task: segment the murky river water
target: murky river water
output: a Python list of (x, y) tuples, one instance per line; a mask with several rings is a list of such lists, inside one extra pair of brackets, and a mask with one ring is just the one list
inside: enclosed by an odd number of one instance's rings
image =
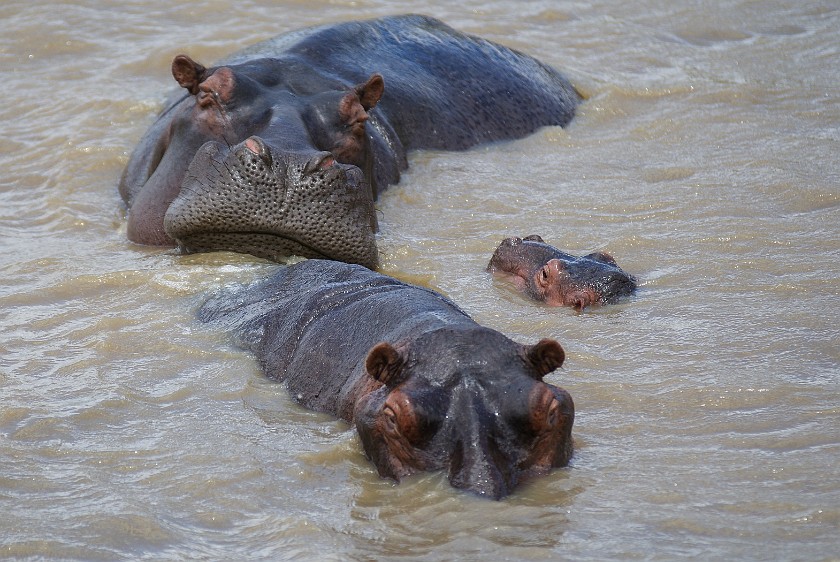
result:
[[(840, 303), (840, 5), (833, 1), (634, 2), (310, 1), (214, 3), (165, 7), (156, 2), (4, 2), (0, 8), (0, 273), (0, 557), (82, 559), (508, 560), (699, 559), (823, 560), (840, 558)], [(455, 492), (440, 474), (416, 476), (398, 486), (378, 478), (346, 424), (295, 407), (281, 387), (264, 379), (251, 356), (231, 346), (229, 336), (198, 324), (192, 315), (204, 296), (224, 285), (260, 278), (275, 266), (231, 253), (186, 256), (128, 243), (116, 183), (130, 151), (173, 86), (168, 63), (180, 51), (206, 62), (279, 32), (315, 23), (421, 10), (465, 30), (517, 47), (565, 71), (590, 98), (569, 130), (547, 129), (520, 141), (458, 153), (413, 153), (405, 179), (379, 202), (384, 272), (443, 291), (482, 322), (526, 343), (553, 336), (567, 348), (567, 364), (548, 379), (567, 388), (577, 401), (576, 452), (572, 466), (535, 481), (500, 503)], [(642, 282), (638, 295), (616, 306), (574, 311), (535, 306), (490, 280), (482, 269), (502, 237), (534, 233), (572, 253), (606, 249)]]

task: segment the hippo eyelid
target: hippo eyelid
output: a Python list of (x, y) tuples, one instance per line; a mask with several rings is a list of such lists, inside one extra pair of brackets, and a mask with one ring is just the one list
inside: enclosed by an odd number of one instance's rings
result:
[(215, 89), (203, 88), (197, 94), (198, 105), (203, 108), (206, 108), (212, 104), (214, 104), (221, 108), (223, 106), (220, 94)]
[(538, 433), (555, 430), (558, 427), (561, 415), (560, 408), (560, 403), (555, 395), (548, 386), (543, 384), (533, 391), (531, 401), (531, 423), (532, 429)]
[(397, 419), (397, 415), (394, 411), (392, 407), (386, 403), (382, 410), (382, 414), (384, 418), (386, 431), (393, 433), (397, 433), (399, 430), (399, 425)]

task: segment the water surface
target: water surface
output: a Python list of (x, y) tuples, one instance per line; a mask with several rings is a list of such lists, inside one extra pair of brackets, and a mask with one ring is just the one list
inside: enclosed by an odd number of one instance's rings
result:
[[(840, 257), (840, 9), (833, 1), (706, 2), (443, 2), (313, 1), (216, 3), (163, 7), (153, 2), (7, 2), (0, 6), (0, 73), (5, 99), (0, 115), (0, 557), (77, 559), (502, 560), (704, 559), (827, 560), (840, 557), (840, 418), (838, 412)], [(420, 10), (462, 28), (527, 52), (563, 70), (589, 98), (571, 128), (547, 128), (526, 139), (457, 153), (413, 152), (408, 173), (379, 202), (383, 272), (445, 292), (478, 320), (526, 344), (554, 336), (567, 348), (567, 364), (548, 379), (568, 389), (577, 401), (576, 452), (571, 467), (534, 481), (500, 503), (454, 492), (439, 473), (415, 476), (399, 485), (378, 478), (346, 424), (296, 407), (227, 336), (196, 323), (193, 312), (209, 291), (266, 276), (275, 265), (231, 252), (191, 256), (130, 244), (125, 237), (125, 215), (115, 186), (131, 151), (174, 85), (168, 64), (181, 51), (207, 62), (280, 32), (312, 24)], [(573, 254), (607, 250), (642, 282), (637, 296), (616, 305), (582, 312), (536, 306), (488, 278), (483, 269), (503, 236), (535, 234)]]

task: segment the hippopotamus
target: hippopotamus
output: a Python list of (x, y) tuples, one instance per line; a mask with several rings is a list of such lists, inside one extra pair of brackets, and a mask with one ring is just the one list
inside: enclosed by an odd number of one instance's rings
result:
[(622, 296), (630, 295), (637, 289), (634, 277), (624, 272), (610, 255), (604, 252), (597, 252), (578, 257), (566, 253), (548, 244), (539, 235), (531, 235), (524, 238), (512, 237), (504, 239), (495, 251), (486, 269), (500, 278), (513, 282), (516, 288), (531, 298), (551, 306), (569, 306), (579, 311), (590, 305), (614, 303)]
[(418, 471), (445, 470), (451, 485), (496, 500), (508, 495), (521, 481), (568, 464), (573, 451), (572, 429), (575, 409), (570, 393), (542, 379), (563, 364), (565, 353), (559, 342), (548, 338), (529, 345), (518, 344), (495, 330), (479, 325), (448, 299), (431, 290), (410, 285), (355, 264), (313, 259), (286, 266), (254, 285), (225, 290), (209, 298), (198, 310), (200, 320), (234, 330), (239, 344), (253, 351), (267, 376), (286, 385), (292, 399), (306, 408), (335, 415), (354, 425), (363, 449), (382, 477), (398, 480)]
[(283, 262), (290, 255), (333, 259), (375, 268), (378, 263), (375, 235), (378, 225), (374, 202), (380, 192), (400, 179), (410, 149), (462, 150), (486, 142), (523, 137), (544, 126), (568, 125), (582, 97), (562, 74), (534, 58), (492, 42), (457, 31), (435, 19), (417, 14), (315, 27), (284, 34), (232, 55), (215, 66), (206, 66), (183, 54), (172, 61), (172, 76), (183, 89), (173, 95), (135, 148), (120, 180), (119, 190), (128, 208), (127, 237), (138, 244), (178, 246), (184, 252), (231, 250)]

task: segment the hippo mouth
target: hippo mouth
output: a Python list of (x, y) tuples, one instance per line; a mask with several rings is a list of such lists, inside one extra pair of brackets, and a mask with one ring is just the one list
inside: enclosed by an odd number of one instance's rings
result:
[(186, 254), (228, 250), (251, 255), (280, 263), (284, 263), (292, 256), (321, 259), (330, 259), (330, 257), (313, 247), (291, 237), (267, 232), (207, 232), (183, 238), (177, 240), (179, 250)]
[(291, 256), (332, 259), (374, 268), (379, 263), (373, 225), (374, 209), (369, 187), (360, 168), (337, 163), (330, 153), (314, 151), (302, 152), (275, 150), (259, 137), (251, 137), (230, 149), (216, 142), (209, 142), (198, 151), (185, 176), (180, 192), (166, 212), (164, 226), (167, 233), (185, 253), (228, 250), (284, 263)]

